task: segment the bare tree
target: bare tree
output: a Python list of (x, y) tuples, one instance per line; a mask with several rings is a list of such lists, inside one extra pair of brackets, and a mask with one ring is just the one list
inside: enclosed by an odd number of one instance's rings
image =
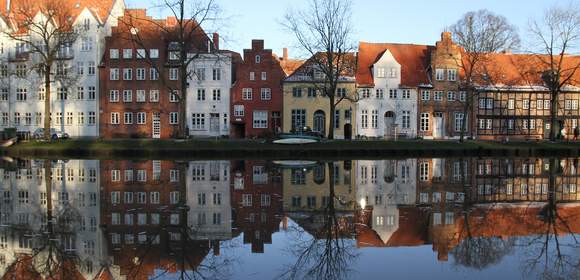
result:
[(15, 23), (12, 29), (3, 30), (3, 33), (17, 44), (15, 58), (29, 59), (32, 64), (31, 70), (36, 70), (43, 81), (44, 87), (44, 139), (50, 140), (51, 87), (56, 80), (68, 78), (64, 64), (54, 66), (58, 61), (72, 59), (72, 45), (77, 39), (80, 31), (74, 27), (74, 19), (71, 6), (65, 1), (55, 0), (25, 0), (11, 13)]
[[(505, 17), (493, 13), (487, 10), (481, 10), (467, 13), (457, 22), (450, 27), (450, 30), (453, 34), (454, 41), (464, 49), (464, 54), (458, 59), (457, 63), (463, 74), (461, 81), (461, 87), (466, 91), (466, 97), (464, 103), (464, 115), (467, 120), (468, 113), (472, 111), (473, 105), (473, 99), (475, 99), (477, 94), (476, 84), (479, 77), (487, 76), (484, 70), (486, 68), (479, 66), (489, 60), (489, 54), (504, 51), (508, 51), (519, 46), (520, 40), (515, 27), (509, 23)], [(460, 142), (463, 142), (467, 126), (467, 121), (463, 121), (460, 134)]]
[[(179, 123), (177, 137), (187, 137), (186, 102), (188, 82), (198, 74), (193, 67), (194, 63), (204, 55), (217, 54), (218, 48), (215, 38), (209, 38), (202, 27), (202, 26), (218, 23), (221, 10), (215, 0), (161, 0), (157, 8), (167, 11), (176, 21), (168, 25), (165, 21), (154, 20), (148, 17), (132, 17), (121, 20), (132, 29), (128, 38), (138, 48), (145, 49), (146, 55), (143, 59), (152, 67), (156, 69), (162, 83), (177, 100), (179, 104)], [(166, 42), (171, 58), (170, 63), (159, 65), (156, 60), (151, 58), (149, 54), (152, 44), (157, 44), (160, 38)], [(178, 83), (173, 82), (164, 73), (166, 69), (173, 69), (178, 70)], [(139, 28), (144, 25), (153, 26), (152, 32), (140, 32)]]
[(559, 99), (561, 93), (565, 90), (566, 86), (573, 84), (577, 72), (580, 67), (580, 59), (570, 56), (570, 53), (578, 49), (580, 42), (580, 7), (577, 5), (572, 5), (565, 7), (555, 6), (545, 11), (542, 19), (532, 19), (529, 24), (529, 32), (531, 51), (538, 58), (539, 63), (538, 67), (543, 70), (541, 77), (549, 91), (551, 96), (550, 121), (550, 141), (556, 141), (556, 130), (558, 121)]
[[(334, 139), (335, 120), (334, 118), (336, 106), (343, 100), (350, 97), (346, 95), (337, 96), (338, 85), (348, 73), (354, 73), (354, 58), (351, 52), (355, 51), (355, 45), (351, 39), (352, 33), (351, 13), (352, 4), (351, 0), (310, 0), (310, 6), (303, 10), (289, 10), (286, 14), (282, 25), (294, 35), (300, 47), (304, 49), (311, 57), (309, 61), (314, 67), (310, 73), (313, 86), (324, 96), (328, 98), (330, 119), (328, 138)], [(317, 72), (322, 74), (320, 79), (315, 76)]]

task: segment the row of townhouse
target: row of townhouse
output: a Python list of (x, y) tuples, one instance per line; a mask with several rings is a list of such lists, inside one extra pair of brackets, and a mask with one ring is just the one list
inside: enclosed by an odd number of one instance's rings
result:
[[(79, 38), (62, 48), (54, 65), (55, 73), (51, 89), (51, 115), (44, 116), (44, 89), (41, 77), (33, 68), (38, 55), (27, 45), (9, 38), (0, 32), (0, 130), (16, 128), (19, 133), (30, 134), (43, 125), (43, 118), (50, 117), (52, 126), (74, 137), (132, 138), (170, 138), (178, 136), (181, 125), (186, 129), (185, 134), (192, 137), (228, 137), (237, 138), (268, 137), (280, 132), (289, 132), (308, 127), (325, 135), (333, 118), (336, 138), (352, 139), (357, 137), (390, 139), (397, 138), (450, 139), (458, 138), (465, 122), (466, 136), (490, 140), (501, 140), (509, 138), (532, 139), (544, 138), (555, 128), (564, 137), (571, 137), (580, 120), (580, 91), (577, 86), (577, 77), (564, 87), (558, 103), (558, 125), (552, 129), (548, 120), (552, 99), (541, 78), (541, 70), (530, 76), (522, 70), (539, 67), (538, 58), (530, 55), (503, 53), (487, 54), (486, 75), (474, 78), (477, 94), (468, 96), (464, 89), (461, 62), (470, 55), (452, 41), (452, 33), (444, 32), (434, 46), (426, 45), (360, 42), (358, 52), (347, 55), (352, 67), (340, 76), (336, 95), (340, 100), (332, 117), (327, 98), (316, 91), (316, 84), (326, 79), (310, 58), (304, 61), (289, 59), (287, 49), (280, 58), (264, 47), (264, 40), (252, 40), (251, 47), (242, 54), (220, 49), (218, 33), (209, 35), (201, 28), (197, 29), (191, 55), (193, 63), (188, 64), (186, 87), (182, 88), (179, 44), (165, 31), (177, 25), (176, 18), (156, 19), (149, 17), (144, 9), (126, 9), (123, 0), (109, 0), (96, 3), (92, 1), (68, 1), (75, 26), (82, 31)], [(33, 33), (19, 28), (17, 11), (25, 6), (22, 0), (0, 3), (3, 8), (0, 20), (0, 28), (35, 39)], [(474, 107), (465, 114), (466, 98), (471, 98)], [(574, 63), (580, 60), (578, 56), (569, 56), (567, 62)]]

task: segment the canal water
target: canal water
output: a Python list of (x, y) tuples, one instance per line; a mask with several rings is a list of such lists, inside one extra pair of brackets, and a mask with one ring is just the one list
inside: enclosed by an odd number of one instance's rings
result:
[(218, 160), (210, 161), (102, 160), (74, 160), (3, 159), (0, 163), (0, 278), (9, 279), (428, 279), (580, 279), (580, 197), (578, 193), (580, 158), (411, 158), (406, 159), (319, 161)]

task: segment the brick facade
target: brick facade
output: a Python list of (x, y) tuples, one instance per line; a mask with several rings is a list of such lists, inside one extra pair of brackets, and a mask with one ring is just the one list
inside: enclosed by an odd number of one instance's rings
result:
[[(230, 134), (232, 138), (247, 138), (268, 136), (272, 135), (281, 130), (282, 122), (282, 105), (283, 101), (282, 88), (282, 81), (286, 76), (280, 64), (280, 60), (273, 54), (271, 49), (264, 49), (264, 40), (252, 40), (252, 49), (244, 49), (243, 62), (236, 66), (236, 82), (232, 88), (231, 103), (232, 124)], [(258, 116), (264, 121), (259, 122)]]

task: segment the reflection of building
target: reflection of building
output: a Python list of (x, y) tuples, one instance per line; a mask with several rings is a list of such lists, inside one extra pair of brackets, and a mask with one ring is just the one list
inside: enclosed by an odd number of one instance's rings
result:
[(187, 189), (186, 198), (186, 202), (190, 210), (187, 219), (187, 225), (192, 229), (193, 239), (198, 240), (208, 240), (217, 241), (230, 239), (232, 235), (231, 215), (232, 209), (230, 190), (230, 161), (195, 161), (188, 163), (188, 169), (186, 179), (186, 185)]
[[(52, 161), (48, 179), (44, 167), (45, 161), (21, 161), (15, 169), (0, 169), (0, 190), (1, 194), (0, 207), (0, 275), (5, 275), (7, 269), (19, 258), (35, 263), (34, 272), (46, 276), (41, 259), (47, 256), (49, 250), (52, 250), (53, 257), (68, 260), (66, 265), (58, 273), (73, 273), (88, 279), (94, 279), (100, 271), (101, 262), (105, 261), (104, 241), (98, 223), (100, 219), (99, 207), (100, 203), (99, 190), (99, 161), (89, 160)], [(51, 233), (49, 229), (49, 202), (52, 206), (51, 216), (53, 220)], [(32, 254), (36, 250), (40, 250), (39, 254)], [(50, 186), (45, 185), (50, 181)], [(58, 243), (52, 243), (56, 239)]]
[(371, 209), (370, 225), (384, 243), (388, 242), (391, 236), (399, 227), (399, 221), (401, 217), (400, 207), (415, 205), (416, 193), (416, 159), (409, 159), (407, 160), (359, 161), (356, 162), (357, 170), (357, 193), (356, 200), (363, 209)]
[(184, 238), (181, 228), (186, 227), (185, 218), (185, 212), (182, 207), (185, 196), (185, 167), (179, 163), (160, 161), (101, 161), (101, 194), (102, 202), (101, 207), (102, 217), (101, 224), (106, 230), (108, 252), (112, 257), (113, 271), (117, 271), (120, 275), (132, 279), (145, 279), (153, 275), (155, 269), (173, 264), (170, 257), (170, 244), (182, 242)]
[(252, 252), (256, 253), (260, 253), (264, 252), (264, 244), (272, 244), (272, 234), (278, 231), (283, 214), (282, 205), (282, 183), (280, 170), (272, 166), (265, 161), (241, 161), (235, 163), (232, 167), (233, 184), (232, 193), (232, 206), (234, 209), (234, 219), (235, 227), (241, 232), (243, 232), (244, 244), (252, 243)]

